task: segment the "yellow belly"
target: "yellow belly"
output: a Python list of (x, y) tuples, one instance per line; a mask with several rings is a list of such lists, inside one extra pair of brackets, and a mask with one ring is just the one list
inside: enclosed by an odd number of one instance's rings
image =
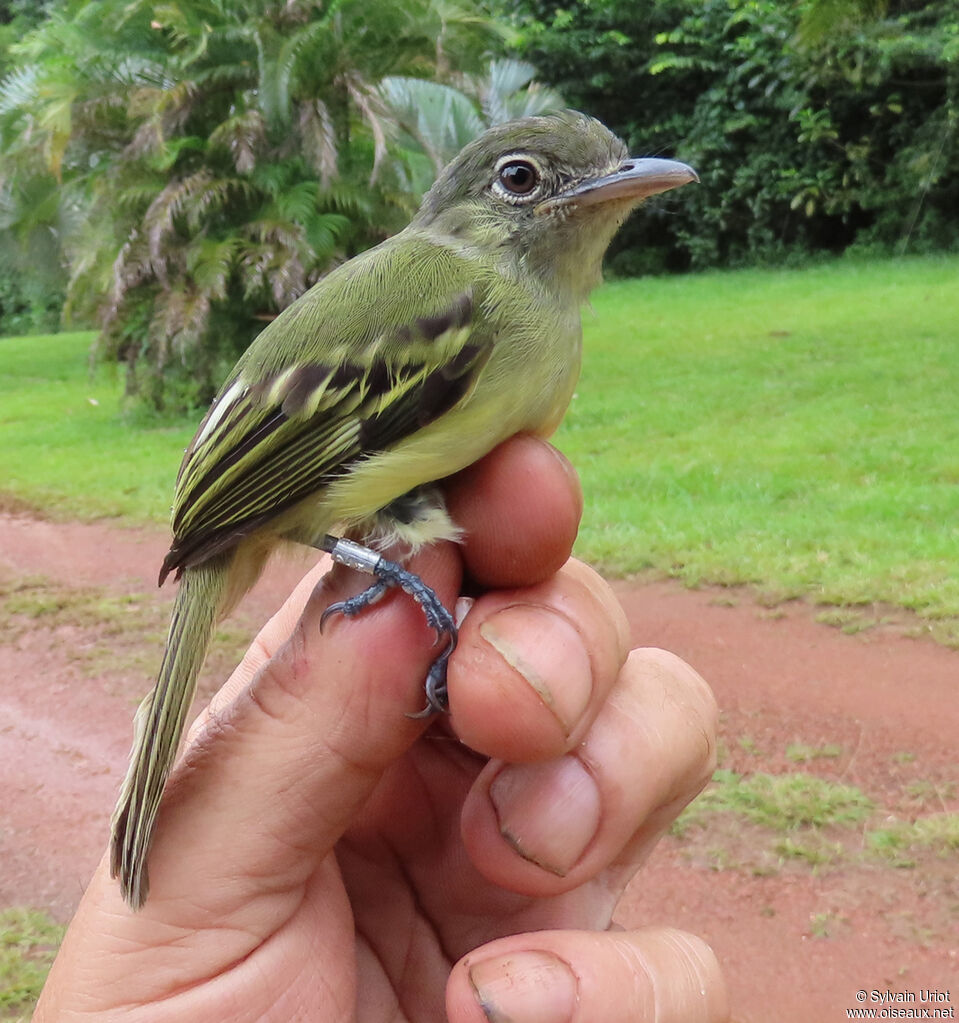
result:
[(362, 520), (416, 487), (445, 478), (478, 460), (515, 433), (528, 432), (547, 437), (557, 428), (569, 404), (579, 373), (580, 343), (578, 329), (562, 339), (551, 338), (551, 350), (539, 360), (527, 359), (521, 367), (506, 360), (503, 366), (490, 365), (469, 397), (459, 406), (385, 452), (372, 455), (355, 464), (348, 473), (334, 481), (321, 500), (325, 510), (336, 522)]

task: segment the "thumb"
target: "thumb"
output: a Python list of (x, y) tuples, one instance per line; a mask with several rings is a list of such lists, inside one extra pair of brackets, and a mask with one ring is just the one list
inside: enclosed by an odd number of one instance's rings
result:
[(503, 1020), (512, 1023), (638, 1023), (727, 1023), (729, 1016), (726, 988), (716, 957), (706, 944), (694, 936), (668, 928), (651, 927), (638, 930), (600, 933), (577, 931), (547, 931), (507, 937), (478, 948), (454, 966), (447, 988), (447, 1012), (450, 1023), (486, 1023)]
[[(356, 593), (364, 584), (355, 573), (335, 570), (316, 584), (317, 571), (309, 576), (258, 637), (241, 665), (191, 730), (190, 740), (163, 802), (150, 863), (152, 901), (184, 897), (217, 912), (267, 891), (294, 888), (304, 883), (343, 834), (385, 771), (421, 735), (426, 723), (406, 716), (423, 707), (423, 679), (438, 651), (418, 605), (403, 593), (392, 594), (351, 620), (335, 614), (320, 628), (321, 613), (333, 602)], [(459, 585), (459, 562), (451, 544), (426, 550), (409, 564), (450, 607)]]

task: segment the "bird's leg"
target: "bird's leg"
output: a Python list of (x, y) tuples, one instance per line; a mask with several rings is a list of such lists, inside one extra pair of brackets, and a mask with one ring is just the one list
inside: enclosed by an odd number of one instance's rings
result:
[(321, 616), (321, 627), (332, 614), (341, 613), (347, 617), (353, 617), (380, 599), (389, 589), (399, 588), (409, 595), (421, 606), (428, 625), (436, 631), (436, 641), (445, 641), (444, 649), (432, 663), (425, 682), (427, 706), (412, 717), (425, 717), (446, 711), (448, 707), (446, 679), (447, 663), (457, 643), (457, 629), (453, 616), (442, 603), (436, 593), (417, 576), (396, 562), (388, 560), (369, 548), (347, 539), (326, 535), (316, 546), (330, 554), (335, 562), (375, 577), (376, 581), (356, 596), (331, 604)]

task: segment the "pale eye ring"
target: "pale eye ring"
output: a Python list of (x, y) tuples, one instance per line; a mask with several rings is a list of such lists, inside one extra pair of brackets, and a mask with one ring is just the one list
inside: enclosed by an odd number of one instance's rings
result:
[(501, 158), (496, 167), (496, 175), (493, 185), (495, 191), (503, 198), (512, 203), (524, 202), (536, 197), (540, 190), (542, 175), (539, 166), (531, 159), (525, 155), (511, 154)]

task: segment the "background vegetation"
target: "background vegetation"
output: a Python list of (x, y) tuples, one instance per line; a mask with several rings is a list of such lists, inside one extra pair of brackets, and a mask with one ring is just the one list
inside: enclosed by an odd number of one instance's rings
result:
[(635, 150), (677, 153), (696, 167), (707, 187), (689, 191), (657, 217), (634, 220), (620, 238), (613, 265), (623, 273), (788, 261), (855, 247), (878, 254), (954, 247), (959, 237), (959, 9), (953, 0), (803, 0), (595, 0), (577, 5), (545, 0), (518, 0), (511, 6), (521, 30), (519, 49), (568, 100), (615, 126)]
[(818, 253), (927, 251), (954, 247), (959, 236), (959, 11), (952, 0), (594, 0), (574, 4), (545, 0), (271, 0), (0, 0), (0, 332), (52, 329), (58, 319), (98, 327), (98, 355), (124, 365), (125, 393), (156, 408), (203, 407), (233, 360), (263, 324), (332, 266), (402, 226), (443, 162), (488, 123), (566, 103), (594, 113), (626, 137), (634, 151), (676, 154), (697, 166), (707, 186), (655, 204), (624, 231), (611, 264), (619, 274), (805, 260)]
[(39, 994), (64, 930), (44, 912), (25, 907), (15, 906), (0, 909), (0, 1020), (26, 1020)]
[[(959, 424), (954, 413), (959, 384), (955, 340), (959, 311), (959, 257), (915, 257), (884, 261), (845, 260), (803, 270), (725, 271), (655, 280), (614, 282), (595, 295), (595, 315), (586, 315), (584, 378), (556, 441), (580, 471), (587, 500), (578, 553), (615, 575), (651, 570), (695, 583), (752, 584), (771, 602), (800, 596), (831, 605), (891, 604), (916, 610), (939, 637), (959, 644)], [(176, 464), (196, 425), (192, 417), (158, 424), (142, 416), (133, 430), (116, 415), (116, 382), (104, 368), (91, 379), (86, 358), (90, 334), (0, 340), (5, 369), (0, 386), (0, 479), (17, 500), (66, 516), (119, 515), (128, 520), (166, 522)]]
[[(893, 254), (955, 249), (959, 238), (959, 12), (953, 0), (597, 0), (567, 5), (550, 0), (155, 0), (0, 0), (0, 330), (54, 329), (57, 319), (97, 329), (94, 335), (3, 342), (3, 428), (17, 434), (0, 455), (3, 490), (24, 501), (77, 513), (165, 517), (172, 471), (198, 414), (229, 365), (263, 324), (337, 263), (401, 226), (444, 162), (488, 124), (569, 102), (606, 120), (639, 152), (674, 153), (697, 166), (705, 184), (649, 206), (630, 221), (611, 263), (620, 275), (672, 269), (805, 264), (803, 275), (757, 272), (612, 286), (598, 298), (583, 386), (560, 440), (582, 469), (590, 499), (582, 552), (618, 573), (647, 569), (841, 602), (892, 601), (934, 616), (958, 613), (955, 396), (956, 258), (888, 259)], [(90, 379), (79, 354), (94, 336), (102, 372)], [(124, 419), (117, 418), (115, 394), (121, 386), (128, 398)]]
[[(431, 0), (356, 0), (271, 2), (208, 0), (64, 0), (50, 4), (48, 16), (7, 49), (11, 67), (0, 87), (0, 136), (5, 154), (0, 172), (7, 239), (25, 253), (54, 239), (67, 317), (100, 325), (99, 353), (126, 366), (126, 391), (158, 408), (202, 406), (258, 330), (334, 264), (403, 227), (438, 166), (490, 120), (558, 104), (559, 98), (545, 89), (528, 89), (532, 71), (520, 63), (489, 62), (488, 54), (502, 48), (499, 25), (466, 6)], [(422, 79), (440, 88), (439, 103), (424, 102)], [(410, 113), (432, 113), (435, 133)], [(18, 277), (25, 298), (31, 273)]]

